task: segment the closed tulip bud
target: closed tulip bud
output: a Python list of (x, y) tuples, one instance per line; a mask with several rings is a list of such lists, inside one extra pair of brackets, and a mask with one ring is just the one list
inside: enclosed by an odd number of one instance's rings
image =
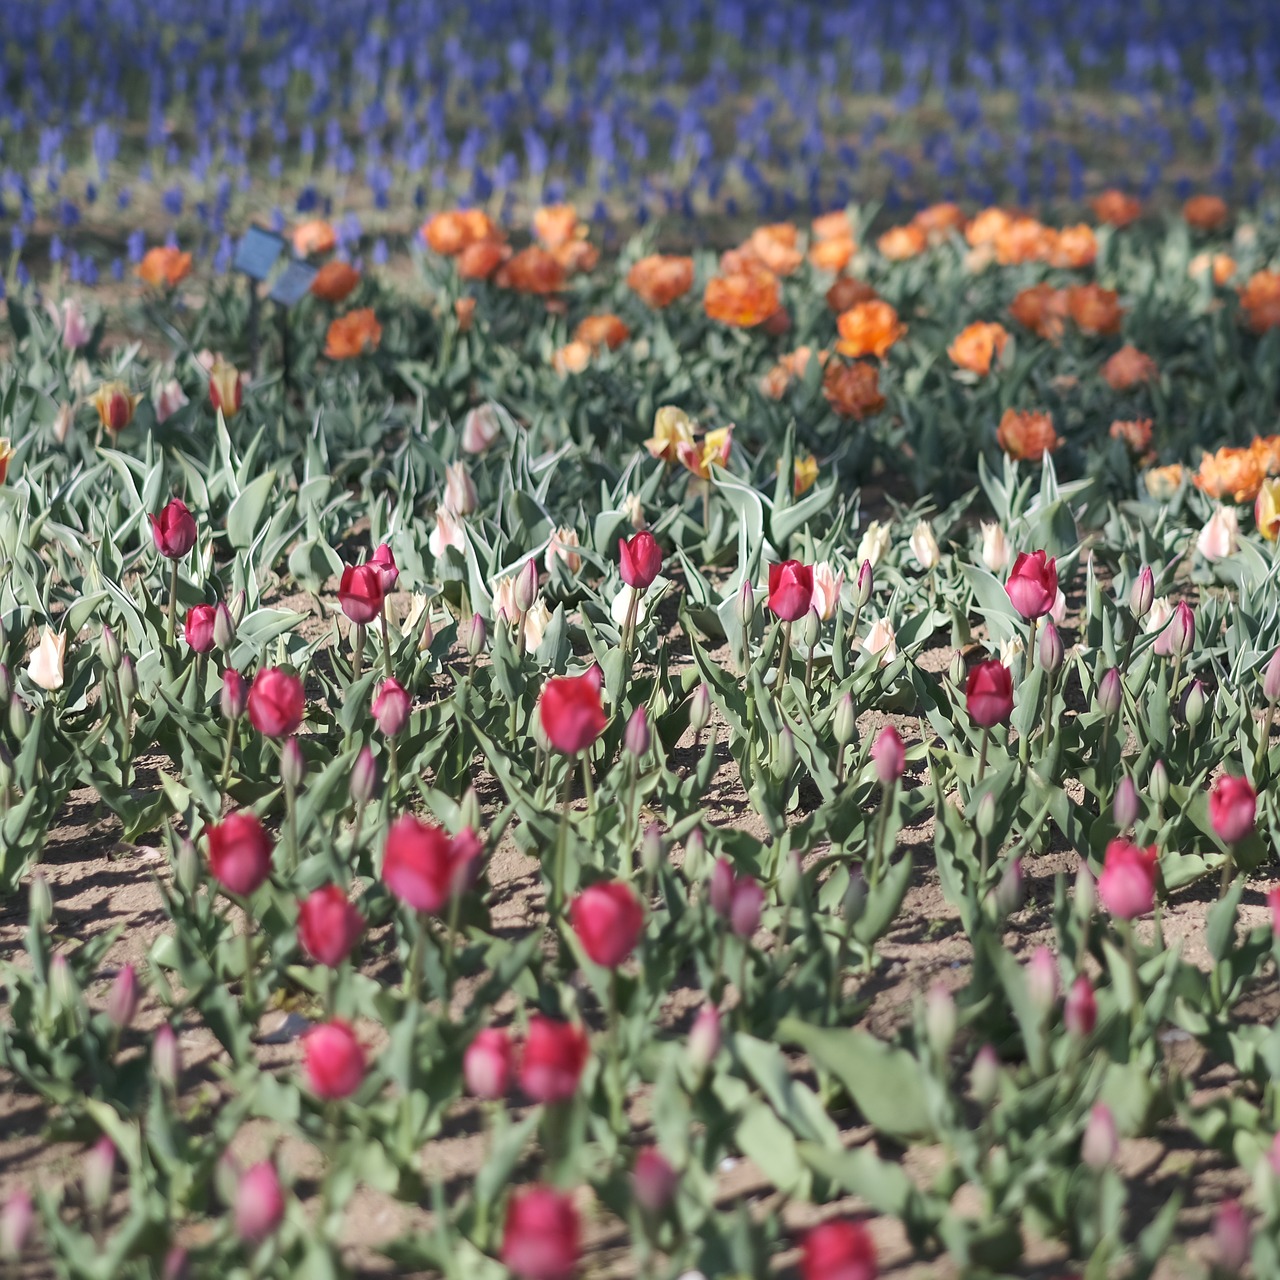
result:
[(531, 559), (526, 561), (515, 580), (514, 589), (514, 603), (521, 614), (528, 612), (533, 606), (538, 596), (538, 574), (536, 563)]
[(1119, 712), (1122, 701), (1122, 685), (1119, 671), (1112, 667), (1104, 674), (1099, 683), (1096, 696), (1096, 703), (1100, 712), (1109, 718), (1113, 717)]
[(781, 781), (789, 776), (795, 764), (796, 756), (794, 734), (789, 725), (783, 725), (772, 744), (772, 754), (771, 769), (775, 778)]
[(855, 607), (860, 609), (870, 600), (874, 586), (874, 573), (872, 565), (869, 559), (864, 559), (859, 570), (855, 583), (854, 598)]
[(1096, 881), (1088, 865), (1082, 861), (1078, 868), (1074, 889), (1074, 898), (1076, 913), (1081, 919), (1089, 920), (1097, 909), (1097, 886)]
[(754, 590), (750, 581), (744, 578), (739, 594), (739, 618), (744, 630), (748, 631), (754, 618), (755, 608)]
[(705, 683), (701, 683), (694, 691), (690, 703), (690, 711), (689, 715), (690, 727), (696, 736), (700, 735), (710, 722), (711, 712), (711, 705), (709, 688)]
[(52, 959), (50, 969), (50, 988), (54, 1003), (61, 1010), (77, 1010), (81, 1001), (81, 992), (65, 955), (59, 952)]
[(275, 1165), (267, 1160), (248, 1169), (239, 1180), (234, 1200), (234, 1226), (236, 1234), (242, 1241), (255, 1245), (265, 1240), (275, 1232), (284, 1216), (284, 1197)]
[(1130, 609), (1135, 619), (1142, 620), (1150, 611), (1154, 598), (1154, 579), (1152, 569), (1148, 566), (1143, 566), (1142, 570), (1132, 586), (1130, 594)]
[(229, 650), (236, 640), (236, 626), (229, 609), (225, 603), (220, 601), (215, 608), (213, 631), (213, 640), (216, 647), (223, 651)]
[(637, 760), (646, 754), (651, 744), (651, 735), (645, 706), (641, 705), (636, 707), (629, 719), (624, 734), (623, 747), (626, 752)]
[(1263, 688), (1264, 696), (1269, 704), (1274, 704), (1280, 700), (1280, 647), (1273, 654), (1265, 669), (1263, 679)]
[(473, 658), (483, 653), (487, 637), (485, 620), (479, 613), (475, 613), (466, 627), (466, 632), (463, 638), (467, 655)]
[(296, 739), (291, 738), (286, 742), (282, 751), (280, 769), (282, 782), (289, 788), (295, 791), (301, 787), (306, 775), (306, 763), (300, 747)]
[(1050, 675), (1055, 675), (1061, 669), (1064, 659), (1064, 646), (1057, 628), (1052, 621), (1046, 621), (1041, 633), (1039, 643), (1039, 662), (1042, 669)]
[(109, 1201), (116, 1160), (116, 1148), (110, 1138), (104, 1135), (95, 1144), (84, 1157), (82, 1169), (82, 1187), (86, 1204), (95, 1213), (100, 1213)]
[(946, 1057), (954, 1041), (957, 1029), (957, 1013), (954, 1000), (949, 990), (940, 983), (934, 983), (929, 989), (925, 998), (924, 1022), (927, 1037), (934, 1052), (940, 1058)]
[(821, 633), (821, 619), (816, 609), (810, 608), (809, 612), (800, 622), (797, 634), (798, 642), (807, 650), (811, 650), (816, 646)]
[(475, 511), (478, 504), (478, 494), (474, 482), (461, 461), (447, 465), (444, 501), (445, 508), (457, 515), (465, 516)]
[(367, 805), (376, 793), (378, 781), (378, 772), (376, 763), (370, 748), (366, 746), (359, 753), (352, 771), (350, 783), (350, 795), (353, 802), (358, 808)]
[(194, 844), (190, 839), (184, 838), (179, 845), (176, 857), (176, 874), (179, 885), (183, 892), (189, 895), (194, 892), (200, 882), (200, 860)]
[(690, 1030), (687, 1045), (690, 1060), (695, 1070), (700, 1073), (707, 1069), (719, 1054), (722, 1039), (720, 1014), (717, 1009), (709, 1004), (701, 1009)]
[(24, 741), (30, 728), (30, 718), (25, 703), (19, 698), (11, 698), (9, 705), (9, 724), (12, 735), (17, 741)]
[(803, 880), (803, 866), (798, 852), (793, 852), (784, 858), (779, 873), (779, 895), (783, 905), (790, 905), (796, 901), (801, 891)]
[(247, 608), (247, 593), (242, 588), (232, 599), (229, 610), (233, 623), (237, 628), (243, 621)]
[(177, 1092), (181, 1067), (180, 1055), (176, 1035), (172, 1027), (164, 1022), (156, 1032), (152, 1044), (152, 1069), (154, 1077), (163, 1088), (171, 1093)]
[(1196, 679), (1192, 684), (1186, 696), (1184, 704), (1184, 718), (1190, 728), (1196, 728), (1204, 716), (1206, 705), (1206, 699), (1204, 687), (1200, 680)]
[(952, 684), (959, 688), (964, 688), (967, 683), (968, 675), (967, 666), (962, 651), (955, 649), (949, 663), (948, 676)]
[(1028, 994), (1033, 1005), (1042, 1017), (1046, 1017), (1056, 1005), (1059, 993), (1059, 977), (1057, 961), (1050, 950), (1043, 945), (1036, 948), (1027, 964), (1026, 977)]
[(1168, 800), (1170, 795), (1170, 782), (1166, 766), (1158, 759), (1153, 765), (1150, 772), (1148, 783), (1148, 789), (1154, 802), (1162, 807)]
[(1223, 1202), (1218, 1208), (1213, 1228), (1213, 1241), (1217, 1273), (1231, 1277), (1238, 1276), (1247, 1264), (1251, 1250), (1251, 1229), (1245, 1213), (1237, 1200), (1232, 1199)]
[(1063, 1021), (1066, 1028), (1069, 1033), (1080, 1038), (1086, 1037), (1091, 1034), (1096, 1024), (1097, 1014), (1097, 1005), (1091, 984), (1086, 976), (1082, 974), (1075, 979), (1064, 1002)]
[(1092, 1109), (1082, 1137), (1080, 1154), (1082, 1162), (1089, 1168), (1100, 1170), (1113, 1164), (1118, 1148), (1118, 1136), (1113, 1115), (1106, 1103), (1098, 1103)]
[(122, 699), (127, 703), (136, 698), (138, 691), (138, 684), (135, 664), (130, 655), (124, 654), (121, 659), (118, 675), (119, 688)]
[(833, 733), (838, 746), (845, 747), (853, 740), (856, 730), (856, 709), (850, 692), (845, 692), (838, 701), (833, 716)]
[(996, 909), (1001, 917), (1010, 915), (1021, 907), (1024, 897), (1024, 878), (1021, 859), (1016, 857), (1006, 869), (994, 891), (994, 901)]
[(892, 786), (901, 776), (905, 767), (905, 748), (900, 736), (893, 725), (886, 725), (877, 737), (871, 748), (870, 757), (874, 765), (877, 777), (883, 787)]
[(41, 927), (49, 922), (53, 915), (53, 897), (47, 880), (43, 874), (37, 873), (31, 880), (29, 895), (29, 918), (34, 927)]
[(12, 697), (13, 690), (12, 679), (8, 667), (0, 662), (0, 706), (7, 707)]
[(678, 1183), (677, 1173), (668, 1160), (654, 1147), (643, 1149), (637, 1156), (632, 1175), (632, 1187), (635, 1198), (642, 1210), (654, 1218), (658, 1218), (665, 1212), (674, 1196)]
[(994, 796), (988, 791), (981, 798), (978, 805), (975, 820), (975, 827), (981, 837), (988, 838), (994, 829), (996, 813)]
[(479, 832), (482, 828), (482, 814), (479, 800), (474, 787), (469, 787), (459, 803), (458, 818), (458, 824), (460, 828), (469, 828)]
[(117, 974), (108, 995), (106, 1013), (108, 1020), (118, 1031), (122, 1031), (131, 1023), (137, 1008), (138, 998), (136, 973), (132, 965), (125, 965)]
[(1135, 784), (1129, 775), (1125, 774), (1118, 785), (1113, 802), (1113, 813), (1117, 825), (1121, 830), (1131, 827), (1136, 823), (1140, 810), (1139, 796)]
[(1180, 601), (1175, 608), (1168, 630), (1170, 652), (1176, 657), (1183, 657), (1190, 652), (1194, 645), (1196, 624), (1194, 612), (1185, 601)]
[(703, 879), (708, 855), (705, 835), (700, 827), (696, 827), (686, 836), (684, 844), (685, 852), (683, 867), (686, 878), (691, 881)]
[(245, 713), (247, 702), (247, 690), (243, 677), (233, 667), (224, 671), (220, 704), (221, 716), (228, 722), (238, 721)]
[(394, 737), (400, 734), (408, 722), (411, 706), (410, 695), (395, 677), (388, 677), (380, 686), (371, 704), (371, 714), (381, 733), (386, 737)]
[(989, 1044), (985, 1044), (979, 1051), (975, 1057), (970, 1076), (970, 1087), (975, 1100), (980, 1106), (989, 1106), (998, 1094), (1000, 1079), (1000, 1061), (995, 1049)]
[(101, 635), (101, 648), (104, 665), (112, 672), (118, 670), (121, 660), (122, 653), (118, 638), (111, 626), (103, 624)]
[(21, 1257), (29, 1241), (35, 1220), (35, 1209), (30, 1195), (25, 1189), (19, 1188), (11, 1192), (0, 1212), (0, 1261), (13, 1262)]
[(867, 883), (861, 869), (856, 867), (850, 870), (848, 883), (841, 904), (842, 917), (846, 925), (852, 928), (861, 919), (865, 909), (867, 897)]

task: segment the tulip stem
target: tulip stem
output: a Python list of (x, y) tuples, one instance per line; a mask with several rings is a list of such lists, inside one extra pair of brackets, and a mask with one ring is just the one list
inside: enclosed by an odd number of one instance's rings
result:
[(288, 769), (281, 770), (286, 775), (283, 779), (283, 786), (286, 814), (288, 866), (291, 870), (296, 869), (300, 856), (296, 808), (296, 791)]
[(618, 1006), (618, 975), (616, 969), (610, 969), (607, 986), (607, 1065), (609, 1076), (609, 1103), (611, 1126), (616, 1134), (623, 1135), (626, 1131), (624, 1109), (624, 1088), (620, 1047), (621, 1030)]
[(1254, 771), (1256, 776), (1259, 772), (1262, 764), (1266, 760), (1269, 753), (1269, 743), (1274, 719), (1275, 703), (1268, 701), (1255, 756)]
[(789, 672), (791, 647), (792, 622), (788, 620), (782, 623), (782, 637), (775, 682), (775, 696), (780, 698), (784, 681)]
[(1045, 755), (1047, 756), (1052, 743), (1054, 723), (1053, 718), (1053, 703), (1055, 691), (1055, 672), (1049, 672), (1047, 678), (1045, 700)]
[(380, 619), (385, 675), (388, 680), (393, 674), (386, 603), (384, 599)]
[(167, 620), (166, 642), (168, 647), (172, 647), (175, 643), (176, 625), (176, 612), (179, 576), (179, 566), (176, 558), (171, 563), (171, 568)]
[(561, 816), (557, 837), (554, 874), (551, 895), (552, 915), (557, 916), (562, 912), (565, 900), (564, 886), (567, 875), (567, 864), (569, 813), (570, 800), (574, 770), (572, 761), (567, 768), (561, 796)]
[(582, 765), (584, 789), (588, 817), (592, 838), (595, 834), (596, 820), (595, 788), (592, 775), (588, 748), (582, 755)]
[(984, 727), (982, 733), (977, 775), (975, 783), (980, 783), (985, 774), (987, 762), (990, 738), (990, 731), (989, 727)]
[(229, 795), (232, 761), (236, 735), (236, 720), (229, 718), (221, 772), (222, 782), (222, 790), (224, 795)]
[(420, 914), (415, 913), (414, 920), (415, 927), (405, 974), (403, 995), (406, 1001), (417, 998), (423, 954), (423, 939), (425, 932), (425, 923)]
[(457, 937), (461, 904), (461, 894), (455, 893), (450, 900), (443, 962), (445, 991), (445, 1016), (448, 1020), (453, 995)]
[(1142, 1010), (1142, 997), (1135, 946), (1133, 922), (1127, 919), (1122, 925), (1125, 954), (1133, 985), (1134, 999), (1132, 1014), (1132, 1024), (1136, 1033)]
[(352, 671), (352, 684), (358, 681), (362, 672), (365, 631), (364, 625), (354, 624)]
[(1038, 624), (1038, 618), (1033, 617), (1029, 619), (1029, 639), (1024, 664), (1024, 675), (1029, 677), (1033, 668)]
[(1224, 860), (1220, 885), (1219, 900), (1225, 898), (1234, 879), (1235, 871), (1234, 857), (1232, 849), (1228, 847)]

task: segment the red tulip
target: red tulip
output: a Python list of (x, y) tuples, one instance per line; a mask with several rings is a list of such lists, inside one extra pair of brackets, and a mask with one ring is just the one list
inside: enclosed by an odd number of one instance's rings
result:
[(713, 867), (709, 884), (709, 898), (713, 911), (728, 922), (733, 932), (740, 937), (750, 937), (758, 927), (764, 900), (764, 891), (757, 881), (749, 875), (736, 876), (730, 861), (722, 855)]
[(531, 1018), (520, 1056), (519, 1075), (520, 1087), (529, 1098), (540, 1103), (554, 1103), (566, 1101), (575, 1094), (589, 1055), (589, 1045), (586, 1033), (580, 1026), (540, 1015)]
[(794, 621), (806, 616), (810, 608), (813, 590), (813, 568), (791, 559), (779, 564), (775, 563), (769, 565), (769, 595), (767, 601), (768, 608), (779, 618), (785, 621)]
[(1082, 1038), (1088, 1036), (1095, 1028), (1097, 1017), (1097, 1005), (1092, 987), (1086, 975), (1080, 975), (1074, 981), (1065, 1000), (1063, 1016), (1065, 1028), (1072, 1034)]
[(238, 721), (245, 713), (247, 702), (247, 693), (242, 675), (232, 667), (224, 670), (221, 700), (221, 712), (224, 718), (230, 721)]
[(663, 557), (655, 538), (648, 530), (636, 533), (631, 539), (619, 538), (620, 572), (624, 583), (639, 591), (647, 590), (661, 570)]
[(345, 566), (341, 576), (338, 595), (341, 608), (350, 621), (358, 625), (366, 625), (379, 617), (382, 611), (384, 594), (382, 569), (374, 563), (366, 563), (356, 566)]
[(415, 911), (436, 914), (450, 901), (466, 891), (474, 881), (482, 848), (481, 842), (469, 826), (453, 838), (441, 827), (423, 822), (411, 815), (404, 815), (391, 826), (386, 840), (382, 877), (390, 890), (403, 902)]
[(276, 1231), (284, 1216), (284, 1199), (277, 1171), (273, 1163), (266, 1161), (250, 1167), (240, 1178), (236, 1189), (234, 1209), (234, 1223), (236, 1235), (242, 1240), (256, 1245), (265, 1240)]
[(1017, 557), (1006, 585), (1006, 591), (1014, 607), (1023, 618), (1030, 620), (1046, 615), (1051, 611), (1057, 596), (1058, 580), (1055, 558), (1047, 557), (1043, 549), (1032, 553), (1020, 553)]
[(581, 1252), (579, 1218), (571, 1196), (546, 1186), (536, 1185), (520, 1189), (514, 1193), (508, 1206), (500, 1254), (502, 1262), (518, 1280), (569, 1280), (577, 1270)]
[(242, 897), (249, 895), (264, 883), (270, 873), (273, 850), (272, 842), (256, 815), (244, 811), (228, 814), (220, 823), (208, 825), (205, 829), (211, 873), (229, 893)]
[(1272, 887), (1265, 896), (1270, 913), (1273, 931), (1276, 936), (1280, 938), (1280, 887)]
[(978, 664), (969, 673), (966, 686), (966, 703), (968, 712), (974, 723), (985, 729), (1006, 722), (1013, 711), (1012, 681), (1009, 671), (1000, 661), (993, 659)]
[(601, 677), (597, 667), (575, 677), (554, 677), (547, 681), (541, 696), (539, 710), (542, 728), (555, 750), (567, 755), (574, 755), (590, 746), (604, 730), (608, 721), (601, 702)]
[(479, 1031), (465, 1052), (463, 1059), (463, 1075), (468, 1091), (477, 1098), (492, 1101), (503, 1097), (509, 1090), (514, 1070), (514, 1047), (506, 1030), (491, 1027)]
[(612, 881), (594, 884), (582, 892), (570, 905), (570, 921), (590, 959), (602, 967), (615, 969), (632, 953), (644, 929), (645, 915), (643, 907), (633, 891), (622, 882)]
[(380, 731), (384, 736), (393, 737), (401, 732), (407, 722), (411, 704), (409, 695), (402, 685), (393, 677), (389, 677), (381, 685), (372, 703), (371, 713)]
[(357, 942), (364, 928), (365, 919), (339, 886), (327, 885), (313, 892), (300, 904), (298, 924), (299, 937), (307, 953), (317, 962), (335, 968), (345, 959)]
[(248, 712), (251, 723), (258, 731), (271, 738), (285, 738), (295, 733), (301, 725), (304, 711), (304, 696), (302, 682), (297, 676), (278, 668), (262, 668), (256, 674), (248, 694)]
[(1156, 868), (1158, 855), (1154, 845), (1144, 849), (1118, 837), (1109, 843), (1105, 852), (1104, 867), (1097, 883), (1097, 892), (1104, 909), (1117, 918), (1129, 920), (1149, 912), (1154, 902)]
[(304, 1069), (309, 1089), (321, 1100), (345, 1099), (358, 1089), (364, 1078), (366, 1067), (365, 1054), (351, 1027), (345, 1022), (336, 1019), (328, 1023), (315, 1026), (304, 1037)]
[(1255, 830), (1256, 810), (1256, 793), (1246, 778), (1221, 774), (1214, 782), (1209, 795), (1209, 807), (1211, 824), (1215, 833), (1224, 843), (1233, 844), (1243, 840)]
[(870, 749), (870, 757), (875, 767), (878, 779), (887, 788), (900, 778), (905, 768), (905, 747), (894, 725), (886, 725), (881, 731)]
[(827, 1221), (809, 1232), (804, 1240), (801, 1270), (802, 1280), (874, 1280), (878, 1273), (876, 1253), (870, 1234), (862, 1223), (844, 1219)]
[(376, 547), (370, 562), (379, 568), (384, 595), (390, 593), (394, 588), (398, 580), (398, 567), (393, 553), (388, 544), (384, 543)]
[(196, 523), (190, 511), (182, 500), (174, 498), (162, 510), (158, 516), (149, 516), (155, 545), (159, 553), (166, 558), (177, 560), (187, 555), (195, 544), (197, 536)]
[(214, 648), (214, 623), (217, 607), (207, 604), (194, 605), (188, 612), (184, 624), (184, 636), (189, 647), (197, 654), (206, 654)]
[(632, 1189), (636, 1200), (645, 1211), (655, 1218), (665, 1212), (675, 1193), (678, 1183), (678, 1174), (666, 1158), (656, 1147), (647, 1147), (637, 1154), (632, 1175)]

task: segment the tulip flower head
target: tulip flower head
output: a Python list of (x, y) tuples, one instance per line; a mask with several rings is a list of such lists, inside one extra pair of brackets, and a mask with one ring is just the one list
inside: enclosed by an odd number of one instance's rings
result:
[(537, 1185), (523, 1188), (514, 1193), (508, 1206), (504, 1227), (500, 1255), (502, 1262), (517, 1280), (571, 1280), (577, 1271), (581, 1253), (581, 1224), (571, 1196), (550, 1187)]
[(164, 557), (173, 560), (181, 559), (189, 553), (196, 543), (197, 535), (195, 519), (182, 499), (173, 498), (158, 515), (149, 516), (156, 550)]
[(1119, 837), (1109, 843), (1105, 853), (1103, 870), (1097, 881), (1098, 896), (1105, 910), (1118, 919), (1130, 920), (1151, 911), (1154, 901), (1158, 854), (1154, 844), (1144, 849)]
[(448, 903), (469, 889), (478, 871), (483, 844), (469, 826), (453, 837), (440, 826), (423, 822), (412, 815), (404, 815), (393, 823), (387, 835), (381, 876), (393, 894), (414, 911), (437, 915)]
[(575, 898), (570, 907), (570, 922), (589, 958), (596, 964), (614, 970), (632, 953), (643, 931), (645, 918), (644, 908), (634, 892), (626, 885), (616, 880), (592, 885)]
[(1013, 606), (1024, 619), (1033, 620), (1048, 614), (1054, 605), (1058, 590), (1058, 579), (1055, 559), (1047, 556), (1043, 550), (1030, 553), (1020, 553), (1017, 557), (1006, 585), (1006, 591)]
[(581, 676), (550, 678), (544, 687), (539, 704), (539, 716), (542, 727), (553, 748), (565, 755), (575, 755), (591, 746), (604, 730), (608, 721), (601, 700), (602, 676), (597, 667), (593, 667)]
[(794, 560), (769, 565), (769, 593), (767, 601), (768, 608), (782, 621), (792, 622), (806, 616), (811, 606), (813, 591), (813, 571), (811, 567)]

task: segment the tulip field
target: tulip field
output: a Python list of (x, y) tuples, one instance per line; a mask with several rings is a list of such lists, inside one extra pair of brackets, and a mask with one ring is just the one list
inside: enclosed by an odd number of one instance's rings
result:
[(552, 4), (536, 38), (517, 30), (522, 7), (266, 1), (231, 21), (214, 6), (14, 2), (14, 55), (0, 62), (0, 211), (9, 243), (0, 316), (0, 1275), (8, 1278), (444, 1276), (448, 1280), (939, 1280), (1280, 1277), (1280, 211), (1275, 199), (1280, 22), (1265, 6), (1171, 4), (1160, 22), (1092, 0), (1065, 16), (980, 3), (825, 6)]

